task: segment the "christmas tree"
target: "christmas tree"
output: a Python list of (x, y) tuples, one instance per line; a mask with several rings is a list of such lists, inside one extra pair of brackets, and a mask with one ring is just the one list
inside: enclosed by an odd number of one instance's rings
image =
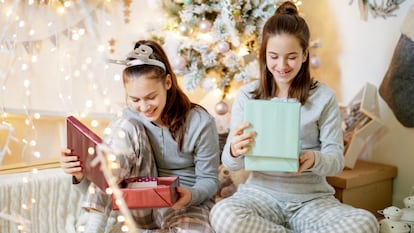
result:
[(271, 16), (282, 0), (247, 0), (243, 1), (225, 0), (215, 0), (211, 1), (199, 0), (162, 0), (159, 5), (168, 15), (168, 20), (161, 25), (150, 25), (147, 30), (153, 38), (163, 44), (170, 56), (172, 65), (176, 73), (183, 78), (183, 86), (186, 91), (191, 91), (199, 87), (206, 91), (218, 88), (222, 90), (224, 97), (232, 81), (241, 82), (246, 82), (258, 77), (257, 50), (259, 45), (261, 30), (266, 20)]

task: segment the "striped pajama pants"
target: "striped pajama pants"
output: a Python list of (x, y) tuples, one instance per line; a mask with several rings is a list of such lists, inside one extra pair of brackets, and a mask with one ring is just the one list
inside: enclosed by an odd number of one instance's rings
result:
[(232, 196), (218, 202), (212, 209), (210, 213), (210, 222), (216, 233), (291, 233), (295, 232), (300, 233), (379, 233), (379, 225), (374, 215), (367, 211), (362, 209), (358, 209), (341, 203), (333, 197), (325, 197), (316, 199), (301, 203), (293, 202), (282, 202), (273, 196), (258, 189), (248, 188), (243, 185), (241, 185), (236, 193)]

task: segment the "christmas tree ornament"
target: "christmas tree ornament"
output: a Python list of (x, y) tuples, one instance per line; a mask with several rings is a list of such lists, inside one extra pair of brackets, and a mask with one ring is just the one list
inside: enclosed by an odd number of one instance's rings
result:
[(172, 61), (172, 65), (174, 70), (183, 71), (185, 68), (187, 64), (187, 63), (186, 59), (182, 56), (179, 56), (175, 57)]
[(240, 22), (241, 20), (241, 11), (238, 9), (234, 9), (232, 13), (236, 22)]
[(321, 61), (320, 57), (316, 55), (312, 55), (310, 59), (310, 64), (312, 68), (319, 68), (321, 65)]
[(183, 24), (180, 24), (178, 29), (180, 33), (184, 36), (188, 36), (189, 35), (191, 30), (189, 26), (187, 24), (181, 23)]
[(203, 19), (199, 24), (199, 31), (203, 33), (206, 33), (210, 31), (212, 26), (212, 24), (209, 20), (205, 19)]
[(220, 41), (217, 45), (217, 48), (219, 52), (224, 53), (228, 51), (229, 51), (230, 47), (228, 42), (224, 41)]
[(222, 100), (218, 102), (215, 106), (215, 112), (219, 115), (223, 115), (227, 113), (228, 111), (228, 104), (224, 101)]

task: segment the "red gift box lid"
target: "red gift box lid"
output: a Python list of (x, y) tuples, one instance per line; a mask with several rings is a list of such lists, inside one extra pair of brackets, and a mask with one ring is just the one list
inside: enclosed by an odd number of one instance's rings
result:
[[(123, 198), (125, 201), (129, 209), (148, 208), (156, 208), (171, 207), (178, 199), (179, 195), (175, 188), (179, 186), (179, 177), (157, 177), (157, 187), (128, 188), (121, 188)], [(119, 207), (116, 203), (116, 200), (113, 194), (112, 199), (113, 209), (118, 211)]]
[(67, 147), (72, 150), (72, 154), (78, 155), (81, 162), (82, 170), (83, 175), (89, 180), (95, 184), (104, 192), (108, 186), (108, 184), (103, 173), (100, 168), (100, 162), (95, 166), (91, 166), (91, 161), (97, 156), (96, 149), (96, 145), (102, 143), (102, 139), (91, 130), (87, 127), (81, 122), (73, 116), (70, 116), (66, 118), (67, 124), (66, 123), (67, 130)]

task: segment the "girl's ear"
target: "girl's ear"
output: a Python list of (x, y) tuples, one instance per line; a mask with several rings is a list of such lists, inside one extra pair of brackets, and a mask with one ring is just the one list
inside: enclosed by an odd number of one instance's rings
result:
[(172, 85), (171, 75), (169, 74), (167, 74), (165, 82), (165, 86), (168, 91), (171, 87)]
[(309, 52), (309, 48), (307, 48), (304, 53), (303, 56), (303, 58), (302, 63), (306, 62), (306, 61), (308, 57)]

